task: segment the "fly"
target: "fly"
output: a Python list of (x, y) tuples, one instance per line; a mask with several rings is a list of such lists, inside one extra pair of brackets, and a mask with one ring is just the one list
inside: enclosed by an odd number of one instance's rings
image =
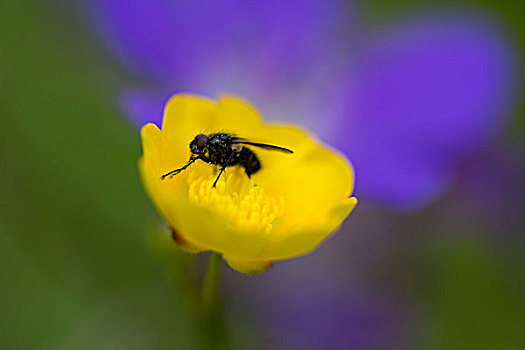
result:
[(275, 150), (291, 154), (294, 152), (287, 148), (263, 143), (259, 143), (240, 138), (228, 133), (215, 133), (207, 135), (201, 134), (196, 136), (189, 146), (191, 153), (188, 163), (182, 167), (171, 171), (161, 176), (162, 181), (167, 177), (171, 178), (187, 168), (197, 160), (200, 160), (213, 165), (220, 165), (221, 169), (212, 187), (215, 187), (220, 177), (226, 168), (238, 165), (243, 167), (248, 177), (255, 173), (261, 169), (261, 164), (256, 154), (246, 146), (250, 146), (257, 147), (268, 150)]

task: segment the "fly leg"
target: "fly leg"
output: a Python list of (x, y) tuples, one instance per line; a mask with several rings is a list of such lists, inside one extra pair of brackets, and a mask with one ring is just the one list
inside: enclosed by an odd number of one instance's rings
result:
[(229, 156), (225, 163), (223, 164), (219, 173), (215, 181), (212, 186), (213, 187), (211, 188), (216, 187), (216, 183), (217, 183), (220, 177), (224, 171), (226, 167), (227, 167), (229, 162), (233, 156), (236, 152), (237, 151), (233, 151)]
[(163, 180), (167, 177), (169, 176), (170, 178), (178, 174), (187, 168), (197, 160), (199, 159), (207, 163), (210, 163), (210, 161), (207, 157), (199, 155), (200, 156), (195, 157), (191, 157), (187, 164), (182, 167), (178, 169), (173, 170), (161, 176), (162, 181)]

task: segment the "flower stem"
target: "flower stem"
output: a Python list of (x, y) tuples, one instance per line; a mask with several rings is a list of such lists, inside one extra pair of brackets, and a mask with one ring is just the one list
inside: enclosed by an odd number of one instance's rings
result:
[(220, 271), (222, 263), (222, 258), (220, 254), (215, 252), (211, 252), (209, 258), (207, 267), (204, 278), (200, 303), (201, 303), (202, 331), (203, 329), (202, 340), (203, 349), (219, 349), (226, 348), (225, 335), (225, 331), (222, 319), (222, 313), (219, 295), (219, 283)]
[(202, 288), (201, 301), (201, 305), (203, 312), (209, 311), (213, 311), (217, 306), (219, 298), (219, 289), (218, 291), (221, 262), (222, 259), (219, 253), (211, 252), (209, 258), (207, 268), (205, 274)]

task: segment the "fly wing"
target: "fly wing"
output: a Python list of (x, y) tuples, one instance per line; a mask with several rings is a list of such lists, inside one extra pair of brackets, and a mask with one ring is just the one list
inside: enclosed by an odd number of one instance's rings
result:
[(260, 143), (248, 141), (241, 138), (235, 137), (232, 142), (232, 143), (237, 144), (241, 144), (253, 146), (261, 148), (268, 150), (274, 150), (292, 154), (294, 153), (293, 151), (287, 148), (282, 147), (263, 143)]

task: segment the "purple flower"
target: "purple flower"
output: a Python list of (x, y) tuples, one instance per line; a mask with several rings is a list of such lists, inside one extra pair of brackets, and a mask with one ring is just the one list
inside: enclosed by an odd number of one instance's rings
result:
[(341, 97), (342, 112), (338, 114), (339, 139), (346, 139), (337, 145), (351, 156), (356, 165), (357, 189), (371, 197), (402, 207), (414, 207), (421, 206), (439, 197), (454, 179), (459, 163), (488, 145), (501, 129), (508, 117), (514, 96), (515, 64), (513, 54), (503, 35), (494, 24), (483, 18), (465, 14), (441, 13), (418, 17), (390, 26), (380, 33), (365, 37), (366, 43), (347, 83), (347, 89)]
[(148, 1), (97, 0), (93, 10), (96, 26), (109, 44), (130, 69), (149, 78), (150, 88), (128, 88), (123, 95), (123, 105), (127, 113), (136, 123), (159, 122), (164, 102), (173, 92), (190, 91), (214, 96), (225, 92), (237, 94), (257, 103), (266, 117), (300, 122), (311, 128), (326, 141), (343, 150), (354, 162), (357, 175), (356, 191), (360, 198), (404, 208), (420, 207), (438, 198), (449, 188), (461, 160), (487, 146), (504, 124), (513, 102), (516, 70), (513, 51), (497, 25), (488, 18), (463, 12), (433, 12), (416, 14), (371, 33), (354, 25), (355, 7), (343, 1), (301, 1), (283, 0), (257, 1), (233, 0), (218, 2), (152, 0)]

